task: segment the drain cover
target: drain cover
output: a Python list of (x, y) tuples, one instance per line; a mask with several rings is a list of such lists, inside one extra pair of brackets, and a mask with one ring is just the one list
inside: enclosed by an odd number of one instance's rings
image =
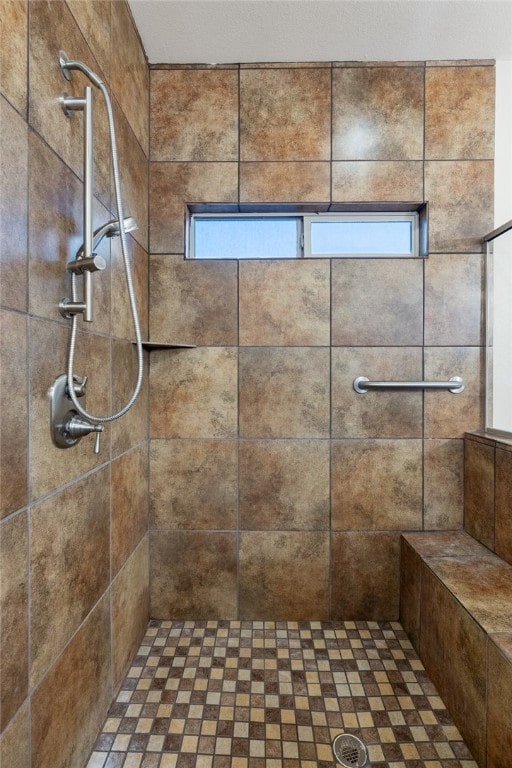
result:
[(367, 752), (366, 747), (362, 741), (354, 735), (346, 733), (342, 733), (335, 737), (332, 746), (334, 754), (338, 763), (345, 768), (363, 768), (367, 763)]

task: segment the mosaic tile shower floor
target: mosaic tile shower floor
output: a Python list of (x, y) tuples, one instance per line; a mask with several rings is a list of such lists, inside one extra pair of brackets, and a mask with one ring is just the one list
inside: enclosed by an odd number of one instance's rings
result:
[(325, 768), (337, 765), (330, 746), (334, 737), (343, 730), (354, 734), (366, 742), (371, 768), (478, 768), (399, 623), (371, 622), (323, 622), (151, 621), (141, 646), (96, 741), (86, 768)]

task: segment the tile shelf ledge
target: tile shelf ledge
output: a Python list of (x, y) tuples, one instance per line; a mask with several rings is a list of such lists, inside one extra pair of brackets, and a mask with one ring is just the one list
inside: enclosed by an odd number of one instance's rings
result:
[[(163, 342), (147, 341), (143, 341), (142, 344), (143, 349), (150, 351), (154, 350), (173, 349), (189, 349), (197, 347), (193, 344), (171, 343)], [(131, 343), (135, 345), (135, 341)]]

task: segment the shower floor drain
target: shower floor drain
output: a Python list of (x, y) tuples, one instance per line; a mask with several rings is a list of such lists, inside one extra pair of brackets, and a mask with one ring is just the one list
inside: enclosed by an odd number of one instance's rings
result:
[(335, 737), (332, 746), (334, 755), (338, 763), (345, 768), (363, 768), (367, 763), (367, 752), (366, 747), (362, 741), (352, 734), (342, 733)]

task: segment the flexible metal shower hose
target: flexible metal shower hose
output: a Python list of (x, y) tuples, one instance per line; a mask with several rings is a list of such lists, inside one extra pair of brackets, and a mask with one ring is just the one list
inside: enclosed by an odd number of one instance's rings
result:
[[(137, 350), (138, 370), (135, 387), (126, 405), (115, 413), (108, 416), (96, 416), (91, 414), (81, 406), (76, 395), (73, 384), (74, 378), (73, 370), (77, 331), (77, 315), (73, 315), (68, 356), (67, 379), (68, 392), (74, 406), (79, 414), (92, 423), (107, 423), (117, 420), (130, 410), (139, 394), (141, 389), (143, 374), (143, 355), (141, 335), (134, 288), (126, 241), (119, 169), (113, 112), (110, 97), (106, 88), (102, 82), (96, 82), (97, 87), (101, 90), (107, 109), (114, 184), (122, 254), (124, 264)], [(76, 280), (76, 275), (72, 272), (72, 300), (77, 301)]]

